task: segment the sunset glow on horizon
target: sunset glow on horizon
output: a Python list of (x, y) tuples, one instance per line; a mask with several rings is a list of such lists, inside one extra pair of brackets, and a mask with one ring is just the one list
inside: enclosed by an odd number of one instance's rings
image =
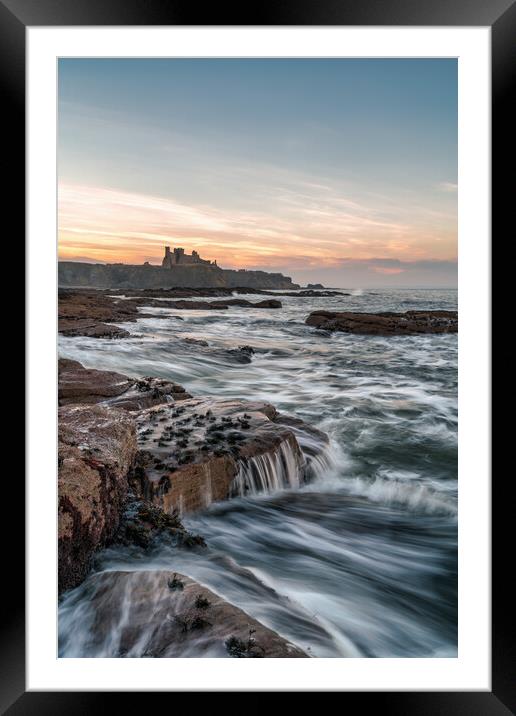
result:
[(164, 245), (186, 247), (226, 268), (255, 268), (286, 273), (301, 282), (310, 282), (402, 285), (406, 282), (456, 286), (457, 236), (456, 61), (443, 60), (66, 60), (59, 63), (59, 259), (64, 260), (115, 263), (161, 263)]

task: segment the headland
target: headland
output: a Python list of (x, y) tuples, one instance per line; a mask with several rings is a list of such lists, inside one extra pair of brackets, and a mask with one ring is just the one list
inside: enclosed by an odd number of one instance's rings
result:
[(185, 253), (184, 248), (174, 248), (172, 252), (167, 245), (161, 267), (147, 262), (141, 265), (135, 265), (119, 263), (109, 264), (60, 261), (58, 265), (58, 279), (60, 287), (117, 288), (149, 289), (181, 287), (196, 288), (225, 288), (244, 287), (262, 289), (296, 289), (300, 286), (292, 282), (291, 278), (279, 273), (272, 273), (260, 270), (232, 269), (224, 269), (218, 266), (216, 261), (203, 260), (195, 250), (190, 254)]

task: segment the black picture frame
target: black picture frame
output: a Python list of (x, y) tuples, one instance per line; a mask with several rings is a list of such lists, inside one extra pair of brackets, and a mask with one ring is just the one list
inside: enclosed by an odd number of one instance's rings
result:
[[(510, 101), (511, 80), (516, 74), (516, 2), (512, 0), (436, 0), (429, 2), (410, 0), (296, 0), (286, 0), (235, 7), (219, 3), (203, 8), (183, 0), (0, 0), (0, 82), (3, 110), (5, 151), (11, 152), (11, 161), (5, 160), (10, 172), (5, 207), (11, 217), (25, 217), (25, 30), (29, 26), (120, 25), (235, 25), (490, 26), (492, 35), (492, 237), (514, 224), (509, 215), (514, 201), (511, 182), (504, 179), (513, 168), (512, 136), (516, 120)], [(507, 498), (503, 481), (493, 480), (492, 580), (492, 691), (440, 692), (342, 692), (343, 710), (370, 708), (374, 713), (419, 716), (501, 716), (516, 712), (516, 643), (510, 621), (514, 609), (513, 594), (507, 583), (508, 559), (506, 546), (511, 544), (513, 505)], [(133, 709), (149, 697), (149, 693), (25, 692), (24, 536), (18, 519), (22, 510), (18, 507), (16, 537), (4, 542), (4, 574), (8, 576), (1, 594), (5, 602), (1, 615), (0, 712), (16, 716), (24, 714), (83, 714), (113, 712), (115, 699), (130, 697)], [(16, 484), (16, 504), (21, 505), (23, 485)], [(18, 240), (22, 224), (18, 218), (14, 224)], [(16, 242), (16, 262), (20, 261), (19, 243)]]

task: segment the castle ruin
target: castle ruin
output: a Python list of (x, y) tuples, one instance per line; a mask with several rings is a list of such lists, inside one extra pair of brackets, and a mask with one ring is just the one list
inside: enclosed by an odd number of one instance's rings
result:
[(199, 264), (216, 266), (216, 261), (205, 260), (200, 257), (197, 251), (193, 250), (191, 254), (186, 254), (183, 248), (174, 248), (172, 253), (169, 246), (165, 246), (165, 255), (162, 261), (162, 267), (167, 268), (171, 268), (178, 265), (186, 265)]
[(293, 284), (291, 278), (279, 273), (270, 273), (262, 270), (230, 269), (223, 269), (217, 265), (217, 261), (202, 259), (194, 249), (191, 254), (185, 253), (184, 249), (165, 246), (165, 254), (160, 266), (154, 265), (147, 261), (140, 265), (120, 264), (96, 264), (68, 261), (59, 261), (59, 287), (120, 288), (140, 289), (197, 288), (222, 288), (245, 287), (263, 289), (298, 289), (299, 285)]

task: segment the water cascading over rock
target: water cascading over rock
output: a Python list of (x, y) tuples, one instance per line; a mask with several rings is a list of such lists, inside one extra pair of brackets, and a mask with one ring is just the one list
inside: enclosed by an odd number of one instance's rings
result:
[[(209, 398), (196, 398), (181, 401), (180, 405), (163, 405), (142, 411), (137, 416), (139, 455), (133, 482), (138, 483), (140, 492), (168, 512), (177, 511), (181, 514), (206, 508), (213, 502), (236, 496), (287, 488), (296, 488), (306, 479), (311, 455), (302, 450), (298, 436), (304, 431), (308, 441), (316, 442), (314, 436), (309, 435), (311, 429), (299, 420), (280, 415), (269, 403)], [(324, 449), (327, 439), (323, 433), (316, 431), (320, 450)]]
[(262, 492), (269, 492), (286, 488), (297, 488), (303, 480), (306, 461), (297, 444), (294, 449), (291, 440), (284, 440), (276, 450), (258, 455), (239, 461), (239, 470), (230, 487), (230, 496), (244, 496), (248, 494), (256, 494)]
[(108, 571), (92, 574), (82, 586), (68, 595), (61, 607), (59, 624), (60, 634), (60, 657), (159, 658), (188, 657), (291, 658), (307, 658), (307, 653), (204, 586), (183, 574), (159, 571)]

